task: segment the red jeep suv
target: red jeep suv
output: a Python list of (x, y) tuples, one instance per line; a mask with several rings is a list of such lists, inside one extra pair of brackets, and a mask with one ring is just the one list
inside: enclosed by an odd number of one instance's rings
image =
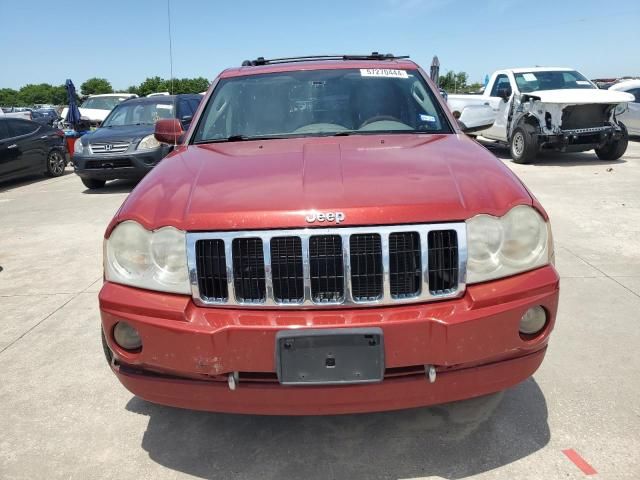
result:
[(424, 71), (405, 57), (375, 54), (362, 56), (314, 57), (248, 61), (217, 76), (185, 133), (175, 118), (156, 123), (156, 139), (178, 145), (131, 193), (106, 230), (104, 246), (105, 281), (99, 296), (105, 354), (115, 375), (128, 390), (146, 400), (172, 406), (222, 412), (307, 415), (379, 411), (422, 406), (464, 399), (503, 390), (531, 376), (542, 362), (556, 315), (559, 287), (548, 215), (519, 179), (492, 154), (466, 136)]

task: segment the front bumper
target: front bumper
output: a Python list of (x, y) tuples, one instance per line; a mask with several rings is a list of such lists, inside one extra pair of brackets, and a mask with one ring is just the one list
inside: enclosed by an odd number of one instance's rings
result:
[[(112, 369), (124, 386), (137, 396), (153, 402), (185, 408), (224, 412), (270, 414), (333, 414), (390, 410), (430, 405), (474, 397), (505, 389), (524, 380), (534, 373), (542, 361), (555, 320), (560, 282), (554, 268), (550, 266), (513, 277), (468, 287), (464, 297), (452, 300), (394, 307), (296, 311), (268, 310), (242, 310), (196, 307), (188, 296), (144, 291), (107, 282), (99, 293), (103, 328), (109, 347), (113, 353)], [(322, 386), (283, 386), (278, 383), (275, 373), (275, 339), (277, 331), (293, 328), (338, 328), (342, 327), (380, 327), (384, 335), (386, 377), (382, 382), (364, 385)], [(548, 323), (540, 335), (532, 339), (522, 339), (518, 332), (519, 320), (528, 307), (542, 305), (548, 313)], [(144, 348), (138, 353), (125, 352), (115, 344), (112, 334), (115, 323), (124, 320), (135, 326), (141, 334)], [(239, 371), (239, 387), (232, 392), (227, 385), (227, 374)], [(428, 383), (423, 365), (435, 365), (437, 372), (436, 383)]]
[(538, 141), (543, 148), (550, 148), (565, 151), (581, 151), (588, 150), (600, 147), (609, 142), (617, 140), (622, 137), (622, 130), (617, 129), (612, 126), (600, 128), (589, 128), (569, 130), (563, 130), (556, 134), (550, 135), (538, 135)]
[(127, 179), (139, 179), (145, 176), (168, 152), (168, 147), (162, 146), (152, 151), (135, 151), (116, 154), (76, 154), (73, 156), (74, 168), (75, 173), (81, 177), (102, 180)]

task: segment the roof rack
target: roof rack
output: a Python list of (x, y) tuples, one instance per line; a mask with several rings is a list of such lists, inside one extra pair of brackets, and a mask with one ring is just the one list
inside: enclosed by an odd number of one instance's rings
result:
[(381, 54), (377, 52), (373, 52), (368, 55), (318, 55), (312, 56), (290, 57), (267, 59), (260, 57), (254, 60), (246, 60), (242, 62), (242, 66), (257, 66), (274, 64), (289, 63), (312, 61), (335, 60), (391, 60), (406, 59), (410, 57), (408, 55), (402, 56), (396, 56), (390, 53), (385, 54)]

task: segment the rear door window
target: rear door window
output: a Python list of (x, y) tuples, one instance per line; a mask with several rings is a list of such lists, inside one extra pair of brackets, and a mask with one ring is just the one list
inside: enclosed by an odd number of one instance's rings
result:
[(28, 135), (37, 131), (39, 127), (39, 125), (35, 123), (23, 120), (13, 119), (15, 120), (9, 120), (9, 131), (12, 137), (16, 137), (21, 136)]

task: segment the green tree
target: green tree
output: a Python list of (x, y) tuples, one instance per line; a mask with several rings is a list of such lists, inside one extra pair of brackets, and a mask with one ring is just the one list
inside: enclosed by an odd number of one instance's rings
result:
[(466, 89), (467, 85), (468, 75), (466, 72), (457, 72), (449, 71), (444, 75), (439, 77), (439, 86), (443, 89), (450, 93), (454, 93)]
[(81, 86), (81, 93), (84, 95), (102, 94), (109, 93), (113, 93), (113, 89), (111, 84), (107, 79), (94, 77), (85, 81)]
[(139, 96), (145, 96), (151, 93), (169, 91), (167, 81), (158, 76), (154, 77), (150, 77), (144, 80), (137, 88)]
[(19, 91), (9, 88), (2, 88), (0, 91), (0, 105), (5, 106), (16, 106), (19, 102)]
[(146, 78), (140, 85), (129, 87), (128, 92), (135, 93), (141, 96), (145, 96), (151, 93), (164, 92), (168, 92), (172, 94), (176, 94), (199, 93), (207, 90), (210, 82), (205, 77), (189, 78), (174, 78), (172, 83), (170, 79), (164, 79), (158, 76)]
[(54, 88), (51, 84), (41, 83), (43, 84), (28, 84), (20, 88), (18, 95), (20, 104), (23, 105), (30, 106), (36, 104), (52, 103)]

